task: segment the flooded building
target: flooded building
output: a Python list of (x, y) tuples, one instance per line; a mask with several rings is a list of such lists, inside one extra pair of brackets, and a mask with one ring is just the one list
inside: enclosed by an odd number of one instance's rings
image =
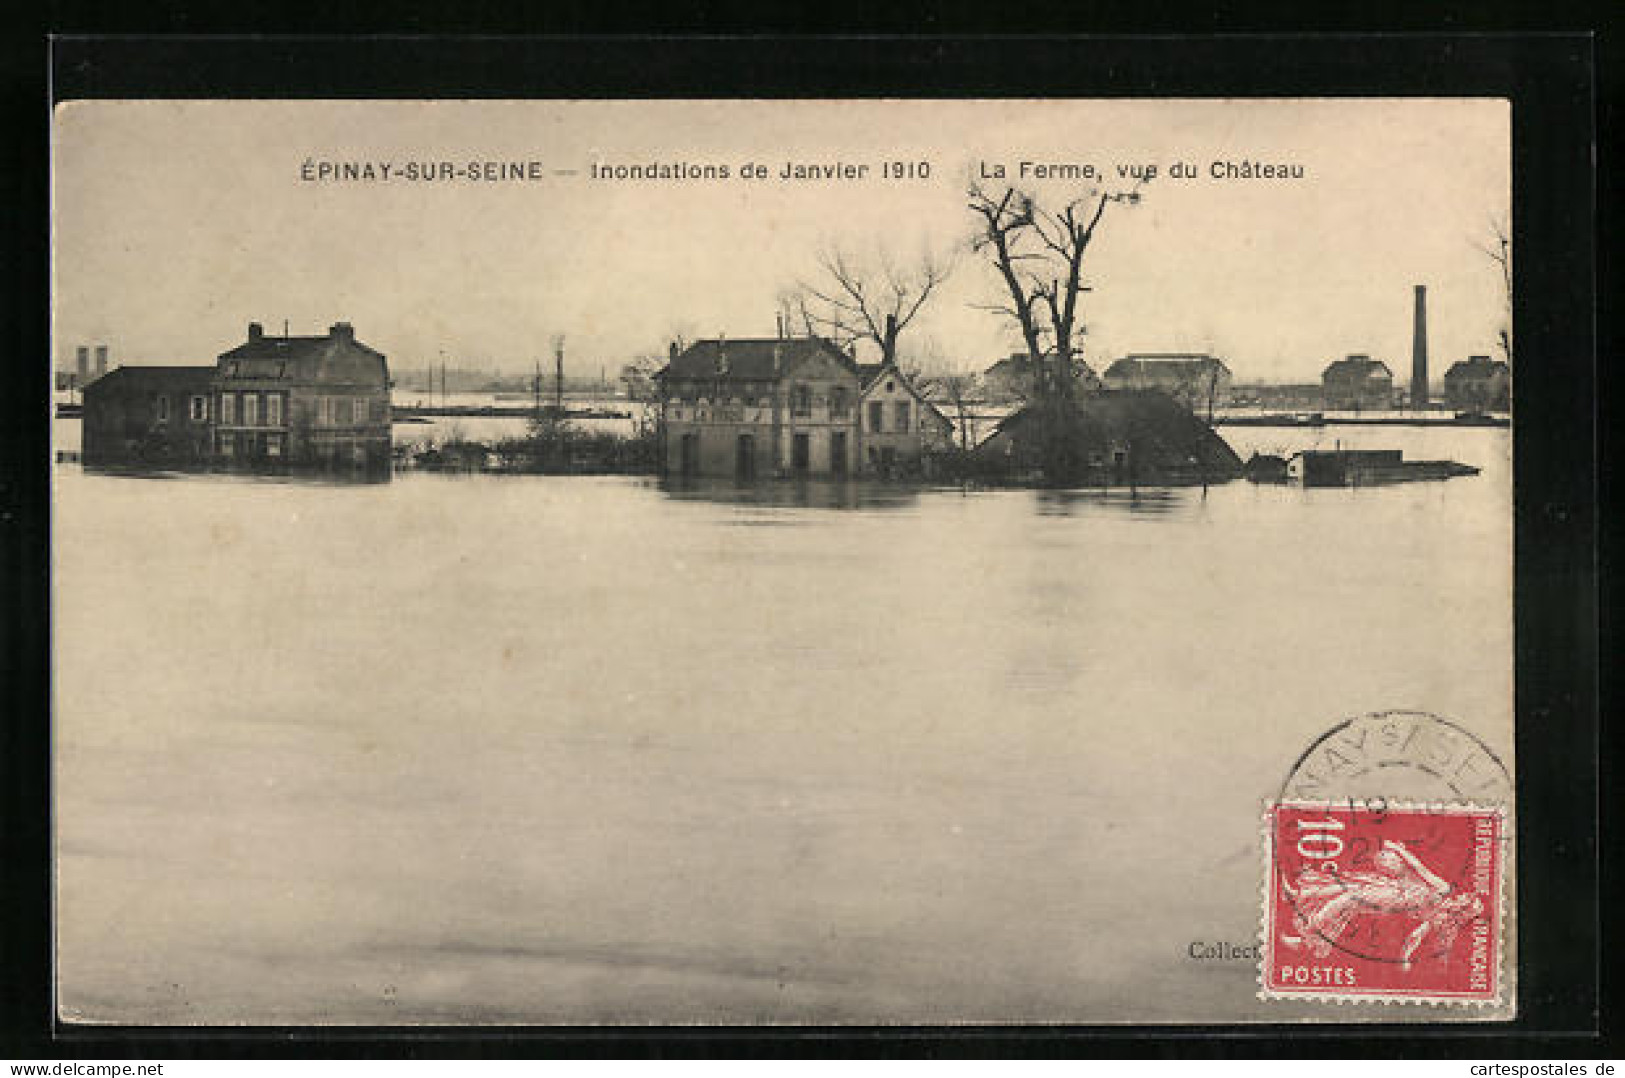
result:
[(700, 340), (683, 349), (672, 346), (668, 365), (656, 376), (661, 391), (666, 471), (690, 476), (730, 476), (743, 480), (781, 476), (841, 476), (909, 471), (918, 466), (927, 447), (948, 438), (949, 423), (894, 365), (861, 365), (835, 344), (818, 336)]
[(214, 370), (208, 367), (122, 366), (91, 382), (83, 389), (82, 452), (86, 464), (196, 465), (208, 462), (212, 455), (211, 400)]
[(893, 363), (859, 364), (863, 386), (860, 397), (861, 429), (858, 434), (862, 454), (860, 471), (864, 474), (885, 476), (922, 471), (929, 451), (947, 447), (952, 441), (953, 425)]
[(219, 355), (215, 375), (216, 411), (216, 455), (221, 459), (253, 462), (283, 460), (301, 464), (388, 467), (391, 424), (387, 361), (383, 354), (357, 341), (352, 325), (340, 321), (322, 336), (268, 336), (258, 322), (249, 324), (246, 342)]
[(1381, 410), (1393, 407), (1395, 400), (1393, 374), (1386, 364), (1363, 354), (1354, 354), (1333, 362), (1324, 369), (1322, 376), (1322, 391), (1324, 407), (1329, 410)]
[(382, 354), (358, 342), (349, 323), (337, 323), (322, 337), (267, 336), (258, 323), (251, 323), (245, 343), (220, 354), (214, 366), (120, 367), (85, 388), (82, 453), (89, 464), (199, 464), (290, 465), (387, 469), (390, 461), (391, 423), (387, 361)]
[(1228, 405), (1231, 396), (1232, 374), (1222, 359), (1205, 354), (1169, 353), (1144, 353), (1125, 356), (1110, 365), (1104, 375), (1105, 388), (1116, 390), (1156, 390), (1165, 393), (1195, 412)]
[(1504, 411), (1510, 407), (1510, 370), (1507, 363), (1484, 355), (1476, 355), (1454, 364), (1446, 371), (1443, 381), (1443, 389), (1446, 406), (1459, 411)]
[(1011, 481), (1028, 480), (1059, 463), (1065, 474), (1043, 476), (1049, 483), (1087, 485), (1179, 484), (1229, 481), (1240, 476), (1243, 464), (1228, 444), (1207, 424), (1165, 392), (1154, 390), (1106, 390), (1076, 398), (1059, 429), (1042, 405), (1029, 405), (1005, 418), (975, 452), (982, 466), (990, 473)]

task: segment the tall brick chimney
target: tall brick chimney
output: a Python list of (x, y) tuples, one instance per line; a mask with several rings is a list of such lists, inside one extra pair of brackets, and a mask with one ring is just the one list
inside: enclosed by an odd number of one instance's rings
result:
[(1425, 410), (1429, 403), (1426, 308), (1426, 286), (1417, 284), (1414, 288), (1415, 293), (1412, 370), (1410, 397), (1412, 410)]
[(82, 386), (89, 381), (90, 363), (90, 350), (88, 346), (77, 346), (76, 351), (76, 372), (78, 384)]
[(94, 375), (99, 378), (107, 372), (108, 356), (108, 345), (102, 344), (94, 347)]

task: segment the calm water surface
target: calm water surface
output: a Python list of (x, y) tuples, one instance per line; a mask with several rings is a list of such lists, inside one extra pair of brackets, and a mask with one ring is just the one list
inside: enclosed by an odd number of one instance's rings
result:
[(1370, 710), (1417, 707), (1456, 717), (1511, 759), (1510, 444), (1506, 430), (1225, 430), (1241, 454), (1310, 444), (1388, 445), (1483, 466), (1476, 478), (1353, 491), (1249, 486), (1127, 494), (945, 491), (825, 486), (670, 491), (640, 479), (406, 476), (372, 487), (211, 478), (119, 478), (58, 466), (56, 764), (61, 1002), (66, 1016), (118, 1022), (877, 1022), (1281, 1019), (1319, 1012), (1257, 1002), (1252, 964), (1192, 961), (1191, 943), (1257, 939), (1260, 895), (1259, 811), (1305, 746), (1341, 718)]

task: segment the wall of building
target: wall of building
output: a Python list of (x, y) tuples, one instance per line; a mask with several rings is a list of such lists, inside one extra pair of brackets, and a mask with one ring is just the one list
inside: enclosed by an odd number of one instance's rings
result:
[(380, 355), (356, 343), (346, 329), (341, 333), (336, 330), (331, 344), (323, 345), (319, 360), (303, 358), (280, 365), (221, 359), (216, 380), (217, 429), (215, 446), (219, 459), (247, 464), (282, 463), (306, 466), (388, 468), (391, 450), (391, 413), (386, 360)]
[(1489, 370), (1470, 369), (1463, 371), (1453, 370), (1447, 373), (1443, 381), (1445, 402), (1448, 407), (1460, 410), (1504, 410), (1510, 406), (1510, 377), (1504, 368), (1496, 368)]
[[(885, 470), (884, 462), (889, 451), (894, 463), (892, 467), (906, 472), (918, 469), (927, 448), (941, 444), (947, 437), (938, 418), (927, 403), (900, 377), (889, 372), (875, 379), (863, 394), (859, 412), (858, 467), (861, 474), (877, 474)], [(906, 428), (899, 428), (898, 404), (908, 404), (908, 420)], [(881, 430), (873, 430), (872, 407), (880, 404)]]
[[(686, 462), (691, 474), (716, 477), (761, 478), (797, 474), (795, 450), (798, 435), (805, 435), (808, 457), (803, 474), (818, 477), (854, 473), (859, 459), (856, 448), (859, 387), (855, 373), (821, 356), (796, 365), (776, 383), (715, 378), (701, 383), (673, 383), (666, 388), (670, 397), (662, 407), (667, 472), (682, 473)], [(751, 436), (750, 466), (741, 468), (739, 436)], [(806, 408), (798, 406), (798, 390), (805, 390)], [(833, 397), (839, 390), (845, 406), (837, 408)], [(846, 445), (844, 453), (835, 449), (843, 433)], [(684, 456), (685, 438), (690, 439), (689, 457)]]
[(1327, 378), (1323, 384), (1323, 403), (1326, 408), (1334, 410), (1383, 409), (1392, 407), (1394, 402), (1394, 390), (1392, 376), (1366, 377)]
[[(85, 390), (82, 424), (82, 451), (86, 464), (190, 464), (208, 461), (211, 447), (209, 409), (211, 368), (178, 368), (147, 377), (138, 371), (126, 371), (121, 377), (98, 380)], [(201, 414), (193, 411), (194, 399), (202, 404)]]

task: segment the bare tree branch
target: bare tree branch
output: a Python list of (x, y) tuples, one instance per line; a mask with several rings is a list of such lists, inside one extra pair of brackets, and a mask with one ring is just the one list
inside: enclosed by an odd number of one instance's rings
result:
[(798, 282), (796, 292), (803, 323), (809, 333), (825, 336), (844, 347), (866, 340), (876, 345), (884, 362), (898, 361), (897, 337), (913, 322), (952, 272), (952, 260), (925, 252), (917, 265), (904, 267), (882, 246), (868, 266), (837, 246), (818, 253), (819, 283)]

